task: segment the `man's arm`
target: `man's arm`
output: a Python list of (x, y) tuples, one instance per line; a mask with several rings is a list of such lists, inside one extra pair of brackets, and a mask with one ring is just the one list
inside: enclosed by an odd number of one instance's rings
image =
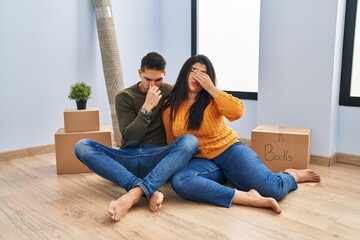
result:
[(141, 112), (138, 112), (139, 110), (130, 95), (124, 92), (117, 95), (115, 103), (117, 116), (119, 125), (119, 129), (122, 135), (124, 142), (129, 146), (135, 146), (140, 143), (147, 132), (149, 127), (151, 114), (146, 115)]

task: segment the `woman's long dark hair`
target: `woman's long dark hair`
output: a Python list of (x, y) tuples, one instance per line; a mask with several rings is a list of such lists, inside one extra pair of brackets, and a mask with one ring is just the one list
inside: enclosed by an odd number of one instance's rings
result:
[[(194, 55), (187, 60), (182, 67), (179, 74), (175, 84), (171, 92), (166, 98), (165, 104), (163, 107), (163, 109), (170, 107), (170, 121), (174, 120), (181, 104), (187, 100), (189, 92), (188, 79), (190, 73), (193, 65), (196, 63), (200, 63), (206, 65), (207, 73), (215, 86), (216, 84), (216, 76), (214, 68), (210, 60), (206, 56), (202, 55)], [(200, 128), (203, 118), (203, 114), (207, 106), (213, 98), (206, 90), (202, 89), (200, 93), (198, 94), (194, 103), (191, 107), (189, 112), (187, 124), (187, 130), (197, 130)]]

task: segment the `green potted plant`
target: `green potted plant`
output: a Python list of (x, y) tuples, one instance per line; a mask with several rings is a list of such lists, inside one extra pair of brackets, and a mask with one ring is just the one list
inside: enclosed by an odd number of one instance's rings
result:
[(91, 86), (90, 86), (84, 82), (78, 82), (76, 83), (71, 85), (70, 87), (70, 91), (68, 97), (70, 99), (75, 100), (77, 105), (77, 109), (80, 110), (86, 109), (86, 104), (88, 99), (91, 98), (92, 91)]

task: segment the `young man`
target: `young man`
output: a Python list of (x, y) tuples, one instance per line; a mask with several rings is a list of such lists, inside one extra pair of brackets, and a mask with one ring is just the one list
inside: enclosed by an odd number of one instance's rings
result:
[(176, 172), (183, 168), (197, 151), (198, 143), (197, 138), (188, 134), (184, 135), (170, 145), (166, 145), (166, 136), (162, 121), (162, 107), (165, 96), (170, 92), (172, 86), (164, 82), (166, 62), (160, 54), (152, 52), (144, 56), (139, 70), (140, 82), (124, 90), (117, 95), (115, 104), (120, 129), (122, 136), (121, 149), (110, 148), (94, 141), (87, 139), (80, 140), (75, 147), (75, 154), (79, 160), (95, 173), (125, 189), (128, 193), (109, 203), (108, 214), (112, 220), (119, 221), (129, 210), (135, 204), (145, 195), (148, 200), (150, 210), (155, 211), (161, 208), (164, 196), (158, 189), (162, 185)]

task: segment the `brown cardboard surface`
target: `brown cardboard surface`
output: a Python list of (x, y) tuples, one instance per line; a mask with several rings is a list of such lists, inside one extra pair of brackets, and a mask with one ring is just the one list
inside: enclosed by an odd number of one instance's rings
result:
[(310, 147), (311, 129), (307, 128), (300, 128), (264, 125), (260, 125), (251, 132), (251, 147), (267, 167), (274, 172), (279, 172), (289, 168), (300, 169), (304, 169), (309, 167), (310, 155)]
[(71, 132), (78, 132), (95, 131), (99, 131), (100, 127), (99, 120), (99, 110), (96, 108), (89, 108), (84, 110), (70, 109), (66, 109), (64, 112), (64, 129), (66, 133)]
[(77, 142), (83, 138), (87, 138), (98, 142), (110, 147), (112, 146), (111, 131), (111, 126), (101, 126), (99, 131), (80, 132), (66, 133), (63, 129), (59, 129), (55, 134), (55, 146), (56, 160), (57, 174), (78, 173), (82, 173), (91, 172), (91, 170), (89, 169), (76, 158), (74, 151), (74, 147)]

